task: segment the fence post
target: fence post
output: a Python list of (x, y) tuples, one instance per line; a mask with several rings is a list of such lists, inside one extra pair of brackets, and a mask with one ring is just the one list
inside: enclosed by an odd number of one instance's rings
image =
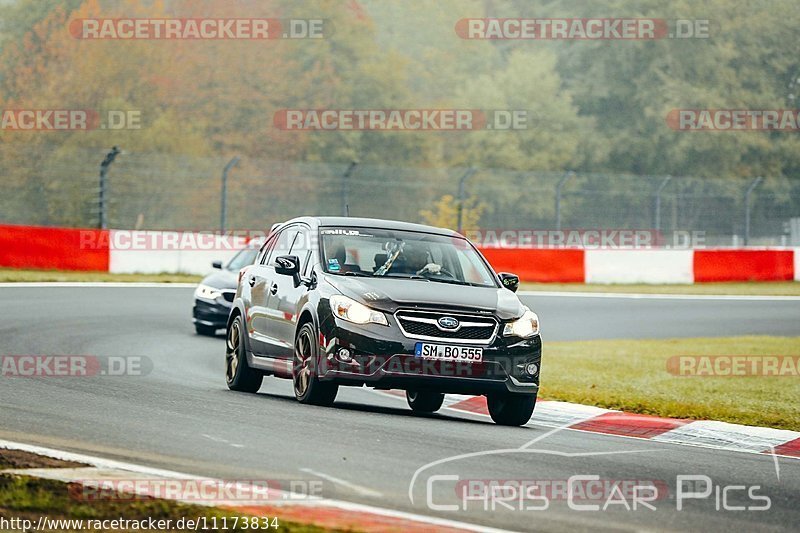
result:
[(745, 207), (745, 217), (744, 246), (748, 246), (750, 238), (751, 213), (750, 212), (750, 197), (752, 192), (759, 184), (763, 182), (763, 177), (759, 176), (754, 179), (746, 190), (744, 199)]
[(655, 212), (654, 229), (659, 232), (661, 228), (661, 194), (663, 190), (667, 185), (671, 181), (672, 177), (668, 175), (662, 181), (659, 185), (656, 191), (655, 202)]
[(221, 199), (220, 222), (220, 232), (222, 235), (225, 231), (227, 208), (226, 209), (227, 197), (227, 185), (228, 173), (233, 167), (237, 165), (240, 160), (240, 156), (234, 156), (224, 167), (221, 178)]
[(100, 165), (99, 182), (99, 193), (98, 200), (99, 216), (98, 225), (100, 229), (107, 229), (108, 225), (107, 206), (107, 174), (110, 166), (120, 152), (121, 152), (117, 146), (113, 146), (110, 152), (104, 158)]
[(349, 217), (349, 179), (358, 163), (357, 161), (353, 160), (341, 177), (341, 204), (342, 216)]
[(475, 174), (477, 170), (471, 166), (462, 176), (459, 181), (457, 213), (457, 230), (460, 234), (462, 230), (463, 212), (463, 207), (465, 192), (465, 183), (468, 178)]
[(569, 178), (576, 174), (572, 171), (568, 171), (559, 181), (557, 185), (556, 192), (555, 204), (556, 224), (556, 230), (561, 230), (561, 202), (562, 190)]

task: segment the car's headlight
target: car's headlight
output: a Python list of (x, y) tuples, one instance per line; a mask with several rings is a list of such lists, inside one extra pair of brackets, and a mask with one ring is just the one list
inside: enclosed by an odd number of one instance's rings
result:
[(382, 312), (374, 310), (347, 297), (340, 295), (334, 295), (330, 297), (330, 303), (332, 311), (335, 316), (344, 320), (358, 324), (362, 324), (375, 323), (384, 325), (388, 325), (388, 321)]
[(211, 300), (215, 300), (222, 295), (221, 290), (207, 285), (199, 284), (195, 292), (195, 297), (205, 299)]
[(517, 336), (523, 338), (528, 338), (539, 334), (540, 326), (538, 315), (529, 309), (527, 307), (522, 317), (512, 322), (505, 324), (503, 332), (503, 336)]

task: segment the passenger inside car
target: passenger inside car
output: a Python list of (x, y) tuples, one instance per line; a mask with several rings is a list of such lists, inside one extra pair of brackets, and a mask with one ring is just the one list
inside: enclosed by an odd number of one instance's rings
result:
[(342, 273), (353, 272), (361, 272), (361, 269), (357, 263), (347, 263), (348, 251), (342, 242), (338, 242), (334, 241), (330, 249), (326, 249), (326, 256), (329, 262), (332, 261), (336, 261), (330, 264), (338, 266), (338, 272)]

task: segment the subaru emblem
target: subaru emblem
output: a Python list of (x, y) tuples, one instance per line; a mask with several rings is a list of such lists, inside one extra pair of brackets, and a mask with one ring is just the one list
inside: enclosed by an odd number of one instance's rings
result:
[(438, 325), (443, 329), (453, 330), (458, 328), (460, 324), (458, 320), (452, 317), (446, 316), (438, 319)]

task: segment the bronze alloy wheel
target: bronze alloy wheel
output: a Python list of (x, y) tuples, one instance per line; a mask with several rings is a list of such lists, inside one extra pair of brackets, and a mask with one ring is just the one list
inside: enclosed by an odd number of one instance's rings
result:
[(311, 377), (311, 366), (313, 353), (311, 341), (308, 329), (303, 329), (298, 335), (295, 343), (295, 347), (293, 367), (293, 380), (295, 393), (298, 398), (303, 397), (307, 393)]
[(294, 391), (297, 399), (302, 403), (317, 405), (330, 405), (334, 402), (339, 386), (334, 383), (319, 380), (317, 373), (317, 364), (318, 350), (317, 337), (312, 323), (306, 323), (301, 327), (296, 336), (292, 370)]
[(228, 329), (226, 337), (226, 353), (225, 357), (226, 375), (226, 382), (229, 389), (237, 391), (256, 393), (261, 386), (263, 379), (263, 373), (248, 366), (244, 345), (242, 321), (241, 316), (236, 316)]
[(241, 340), (240, 327), (238, 319), (234, 321), (228, 331), (226, 342), (227, 343), (226, 358), (226, 380), (229, 386), (230, 386), (234, 379), (238, 368), (239, 358), (239, 352)]

